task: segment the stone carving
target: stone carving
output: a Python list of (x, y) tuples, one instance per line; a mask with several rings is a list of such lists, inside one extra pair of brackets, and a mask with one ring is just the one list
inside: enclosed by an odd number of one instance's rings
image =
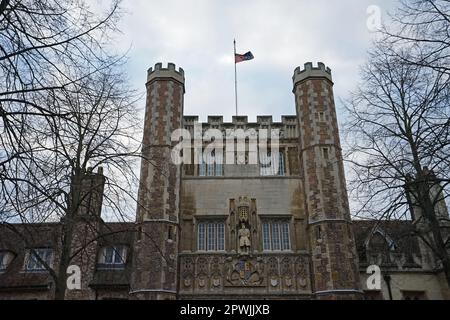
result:
[(214, 275), (221, 275), (221, 270), (220, 265), (221, 267), (221, 262), (219, 258), (220, 257), (214, 257), (211, 262), (211, 274)]
[(181, 272), (184, 278), (184, 279), (183, 283), (186, 288), (188, 288), (192, 286), (193, 266), (193, 260), (190, 258), (185, 258), (183, 261), (182, 266), (182, 270)]
[(307, 264), (307, 260), (301, 257), (300, 257), (296, 259), (295, 267), (295, 271), (297, 275), (298, 283), (298, 284), (301, 289), (306, 289), (308, 285), (308, 279), (307, 281), (308, 273)]
[(214, 288), (216, 288), (220, 287), (221, 283), (221, 278), (218, 276), (214, 276), (212, 279), (212, 284)]
[(285, 276), (285, 283), (286, 287), (291, 288), (293, 284), (291, 276)]
[(292, 266), (293, 264), (290, 258), (288, 257), (286, 257), (282, 259), (281, 266), (281, 271), (282, 275), (286, 276), (292, 274)]
[(273, 276), (277, 276), (279, 275), (278, 268), (278, 261), (275, 257), (271, 257), (268, 261), (268, 263), (269, 275)]
[(264, 268), (262, 260), (258, 259), (257, 258), (256, 263), (251, 259), (244, 259), (234, 260), (230, 257), (229, 257), (225, 266), (227, 286), (258, 286), (262, 284), (264, 279), (263, 272)]
[(207, 255), (189, 256), (183, 257), (181, 262), (182, 288), (188, 292), (197, 290), (202, 291), (220, 292), (226, 288), (253, 287), (254, 289), (263, 290), (267, 288), (274, 292), (281, 290), (286, 290), (292, 292), (296, 290), (307, 291), (310, 285), (309, 280), (309, 264), (307, 256), (299, 256), (279, 254), (280, 255), (259, 255), (255, 256), (251, 254), (236, 254), (223, 256), (213, 255)]
[(201, 276), (198, 281), (198, 284), (200, 288), (204, 288), (206, 284), (206, 280), (205, 277)]
[(246, 208), (250, 207), (251, 202), (249, 198), (246, 196), (240, 196), (238, 200), (239, 200), (238, 203), (238, 207), (248, 207)]
[(250, 229), (247, 228), (245, 224), (246, 223), (241, 223), (241, 227), (238, 232), (239, 240), (239, 251), (242, 253), (248, 254), (250, 250), (251, 245), (250, 236), (251, 234)]
[(244, 206), (243, 207), (239, 207), (239, 218), (240, 222), (245, 223), (243, 222), (248, 222), (249, 214), (249, 212), (248, 207)]
[(190, 287), (192, 284), (192, 279), (189, 277), (188, 277), (184, 279), (184, 286), (186, 287)]
[(183, 264), (182, 271), (183, 275), (189, 275), (193, 273), (193, 262), (191, 258), (186, 258), (183, 260)]
[(271, 278), (270, 283), (272, 287), (276, 287), (278, 284), (278, 280), (275, 278)]
[(292, 289), (293, 285), (293, 270), (294, 264), (291, 258), (289, 257), (284, 257), (281, 262), (281, 273), (283, 277), (284, 281), (284, 287), (287, 288)]
[(207, 259), (202, 257), (200, 257), (197, 261), (197, 275), (207, 275), (208, 273), (208, 268), (209, 264)]

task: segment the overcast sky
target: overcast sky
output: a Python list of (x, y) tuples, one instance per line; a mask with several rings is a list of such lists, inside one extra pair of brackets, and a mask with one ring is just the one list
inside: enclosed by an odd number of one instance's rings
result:
[(230, 121), (234, 111), (234, 83), (233, 38), (237, 40), (238, 53), (244, 53), (251, 50), (256, 59), (238, 64), (239, 114), (249, 116), (249, 121), (254, 121), (257, 115), (273, 115), (275, 120), (279, 120), (282, 114), (295, 114), (294, 100), (292, 92), (292, 77), (294, 69), (308, 61), (322, 61), (333, 70), (336, 100), (345, 97), (358, 81), (358, 68), (364, 61), (366, 52), (374, 35), (367, 27), (368, 14), (367, 10), (370, 5), (377, 5), (383, 13), (392, 8), (394, 1), (343, 0), (339, 1), (282, 0), (278, 1), (248, 0), (244, 1), (186, 0), (124, 0), (123, 5), (126, 11), (121, 28), (123, 34), (118, 41), (119, 47), (130, 48), (128, 71), (134, 86), (143, 91), (145, 87), (146, 70), (157, 62), (173, 62), (185, 70), (186, 80), (185, 115), (199, 115), (204, 122), (208, 115), (223, 114), (226, 121)]

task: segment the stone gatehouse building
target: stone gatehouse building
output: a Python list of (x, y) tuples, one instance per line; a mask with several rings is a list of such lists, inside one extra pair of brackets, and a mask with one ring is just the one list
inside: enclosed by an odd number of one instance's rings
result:
[[(263, 129), (279, 131), (279, 150), (265, 150), (265, 157), (278, 164), (274, 167), (251, 163), (252, 151), (249, 136), (244, 143), (243, 157), (239, 158), (238, 152), (223, 149), (223, 156), (231, 152), (234, 163), (195, 161), (196, 151), (182, 155), (192, 160), (182, 165), (172, 162), (174, 148), (179, 142), (172, 141), (172, 132), (183, 127), (188, 131), (195, 147), (195, 128), (199, 117), (184, 115), (185, 74), (183, 70), (170, 63), (165, 68), (159, 63), (148, 70), (146, 109), (136, 222), (111, 223), (101, 220), (101, 207), (104, 179), (102, 171), (85, 173), (84, 189), (89, 194), (87, 207), (80, 212), (73, 244), (73, 263), (81, 268), (81, 289), (66, 291), (66, 299), (362, 299), (449, 299), (444, 277), (435, 257), (418, 238), (410, 235), (416, 221), (351, 221), (334, 100), (331, 70), (321, 63), (316, 66), (310, 63), (296, 69), (292, 80), (296, 114), (281, 117), (281, 122), (274, 122), (271, 116), (258, 116), (256, 122), (248, 122), (247, 116), (234, 116), (231, 122), (224, 122), (222, 116), (209, 116), (201, 130), (214, 129), (219, 132), (235, 129), (258, 132)], [(51, 272), (33, 257), (38, 254), (48, 266), (56, 268), (60, 259), (62, 223), (50, 223), (35, 225), (0, 225), (0, 299), (53, 299), (54, 287)], [(366, 268), (374, 263), (382, 269), (382, 290), (368, 290)], [(200, 142), (200, 150), (205, 149), (205, 142)], [(210, 153), (211, 158), (218, 158), (217, 153)]]

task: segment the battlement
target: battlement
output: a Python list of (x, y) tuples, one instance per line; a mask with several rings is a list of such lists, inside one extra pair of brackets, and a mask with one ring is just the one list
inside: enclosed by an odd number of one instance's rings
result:
[[(279, 129), (283, 138), (298, 138), (297, 117), (294, 115), (285, 115), (281, 116), (281, 122), (274, 122), (272, 116), (264, 115), (265, 116), (259, 115), (256, 122), (248, 122), (248, 116), (233, 116), (231, 122), (224, 122), (223, 116), (216, 115), (208, 117), (206, 122), (201, 123), (203, 130), (214, 129), (218, 129), (224, 131), (228, 129), (253, 129), (257, 130), (262, 129)], [(199, 116), (185, 115), (183, 118), (183, 127), (193, 132), (194, 125), (199, 122)]]
[(304, 64), (304, 68), (298, 67), (295, 69), (293, 77), (294, 86), (299, 82), (306, 80), (308, 78), (325, 78), (332, 82), (332, 77), (331, 70), (328, 66), (327, 68), (324, 63), (320, 62), (318, 62), (317, 67), (314, 67), (312, 62), (308, 62)]
[(147, 78), (147, 82), (149, 82), (156, 79), (163, 78), (171, 78), (183, 84), (185, 83), (184, 71), (180, 66), (178, 70), (177, 71), (175, 63), (168, 63), (167, 67), (165, 69), (162, 64), (163, 63), (156, 63), (155, 66), (148, 69)]
[[(246, 125), (252, 126), (261, 125), (268, 125), (297, 124), (297, 117), (294, 115), (281, 115), (281, 122), (274, 122), (272, 116), (268, 115), (258, 115), (256, 122), (248, 122), (248, 116), (241, 115), (237, 116), (232, 116), (232, 122), (224, 122), (223, 116), (215, 115), (209, 115), (207, 118), (207, 122), (202, 124), (206, 126), (211, 125), (221, 125), (225, 126)], [(192, 125), (199, 122), (199, 116), (195, 115), (183, 115), (183, 121), (185, 125)]]

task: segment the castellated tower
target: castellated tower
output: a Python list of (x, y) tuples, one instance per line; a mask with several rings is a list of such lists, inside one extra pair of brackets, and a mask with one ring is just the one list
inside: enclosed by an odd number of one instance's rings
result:
[(177, 291), (177, 258), (181, 168), (171, 162), (171, 156), (172, 146), (171, 135), (173, 131), (182, 127), (182, 120), (184, 100), (184, 73), (183, 69), (176, 70), (174, 63), (169, 63), (167, 68), (163, 68), (160, 62), (148, 70), (147, 85), (147, 93), (141, 168), (138, 198), (137, 219), (137, 232), (133, 260), (133, 273), (131, 277), (131, 294), (133, 299), (175, 299)]
[[(65, 216), (63, 220), (67, 220), (66, 231), (72, 234), (70, 255), (74, 255), (70, 262), (71, 265), (79, 266), (82, 275), (81, 280), (81, 290), (66, 290), (65, 295), (65, 299), (77, 300), (90, 299), (95, 299), (95, 293), (89, 286), (93, 279), (93, 273), (89, 271), (96, 269), (96, 263), (98, 240), (102, 224), (104, 223), (101, 217), (102, 205), (105, 183), (106, 179), (103, 173), (103, 168), (99, 167), (96, 173), (90, 168), (83, 174), (81, 179), (76, 182), (72, 182), (71, 193), (72, 204), (77, 207), (77, 213), (72, 217)], [(79, 192), (73, 192), (73, 190), (79, 190)]]
[(313, 67), (312, 63), (306, 63), (303, 70), (299, 67), (295, 70), (293, 79), (296, 108), (300, 131), (299, 144), (300, 159), (303, 172), (308, 222), (308, 232), (311, 248), (311, 266), (313, 286), (313, 292), (318, 299), (340, 299), (359, 298), (361, 294), (359, 283), (356, 249), (353, 234), (345, 181), (343, 164), (333, 92), (333, 82), (330, 68), (319, 62), (317, 67)]

